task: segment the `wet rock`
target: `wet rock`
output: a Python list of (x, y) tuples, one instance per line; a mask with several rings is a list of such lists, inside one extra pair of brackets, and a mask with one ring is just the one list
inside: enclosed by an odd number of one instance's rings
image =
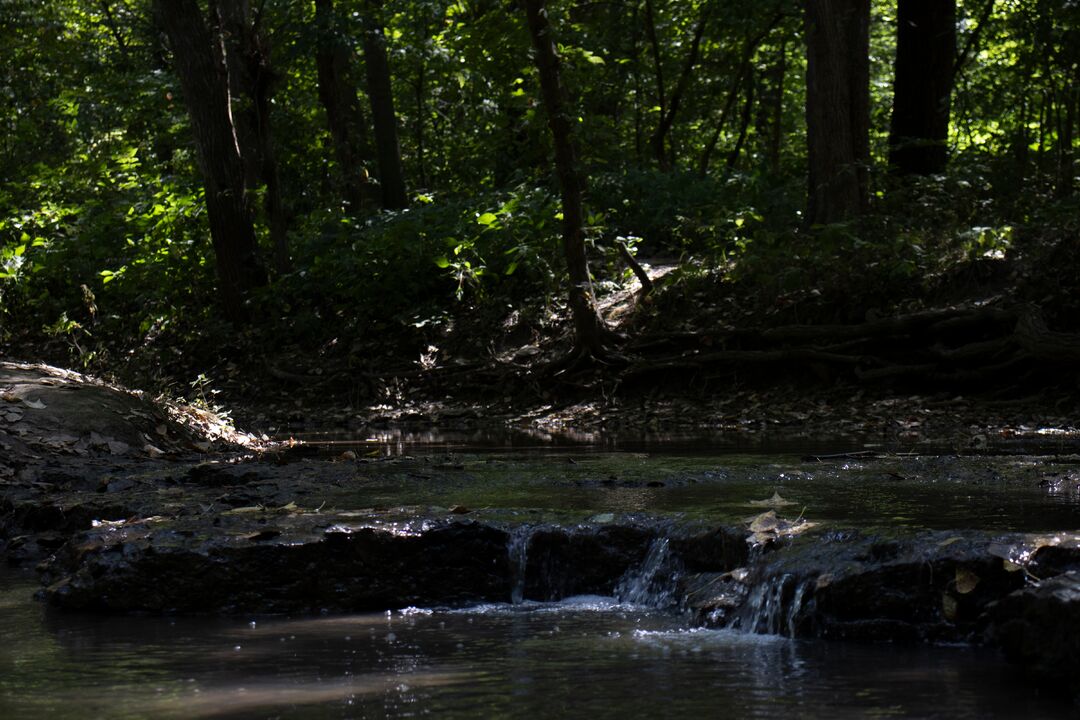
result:
[[(83, 534), (66, 546), (44, 570), (51, 584), (44, 593), (50, 603), (63, 608), (131, 612), (267, 612), (356, 611), (509, 599), (510, 590), (505, 531), (471, 522), (424, 523), (417, 526), (353, 527), (339, 522), (326, 528), (326, 517), (269, 518), (252, 514), (218, 517), (222, 524), (161, 522), (122, 524)], [(258, 529), (262, 519), (277, 526)]]
[(726, 626), (732, 621), (733, 613), (744, 604), (749, 593), (749, 588), (745, 581), (748, 570), (744, 568), (738, 568), (733, 571), (689, 574), (680, 579), (678, 591), (682, 599), (681, 606), (690, 613), (691, 617), (696, 624), (708, 626)]
[(748, 561), (750, 549), (745, 539), (745, 531), (739, 528), (719, 527), (697, 532), (691, 532), (673, 537), (671, 543), (673, 551), (680, 559), (689, 573), (715, 572), (726, 572), (745, 565)]
[(759, 632), (877, 642), (933, 642), (970, 640), (980, 632), (981, 617), (990, 604), (1023, 585), (1023, 573), (1010, 571), (1001, 557), (995, 556), (990, 538), (978, 533), (947, 536), (942, 533), (925, 533), (902, 539), (883, 539), (853, 534), (803, 539), (775, 553), (770, 561), (754, 566), (746, 579), (749, 589), (746, 602), (730, 617), (734, 625)]
[(262, 479), (262, 475), (257, 471), (247, 466), (233, 465), (217, 462), (205, 462), (192, 466), (188, 472), (188, 481), (193, 484), (205, 487), (221, 487), (235, 485), (255, 483)]
[(654, 530), (642, 527), (613, 525), (599, 527), (583, 526), (568, 532), (561, 528), (546, 528), (535, 531), (529, 539), (526, 551), (524, 598), (549, 601), (582, 594), (612, 595), (616, 585), (629, 568), (640, 564), (656, 534)]
[(1014, 592), (995, 604), (990, 612), (991, 620), (987, 635), (989, 641), (1001, 647), (1009, 660), (1020, 666), (1039, 683), (1074, 694), (1080, 693), (1080, 572), (1071, 571)]

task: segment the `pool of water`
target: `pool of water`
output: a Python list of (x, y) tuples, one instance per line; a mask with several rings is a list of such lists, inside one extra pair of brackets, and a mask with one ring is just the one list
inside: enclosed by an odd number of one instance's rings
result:
[[(966, 458), (923, 456), (807, 461), (791, 456), (722, 455), (718, 456), (620, 452), (586, 453), (552, 450), (542, 456), (513, 453), (453, 454), (401, 458), (362, 465), (348, 481), (336, 484), (307, 502), (340, 508), (406, 508), (405, 512), (423, 512), (417, 508), (466, 508), (474, 517), (517, 522), (578, 522), (606, 514), (642, 514), (714, 524), (739, 524), (773, 506), (782, 517), (802, 516), (822, 527), (937, 529), (1044, 532), (1080, 529), (1080, 465), (1031, 457)], [(316, 462), (295, 470), (316, 479), (322, 471)], [(775, 493), (780, 496), (780, 505), (768, 504)]]
[(386, 613), (299, 618), (263, 617), (215, 618), (108, 617), (54, 613), (32, 600), (33, 577), (0, 570), (0, 718), (54, 718), (497, 718), (735, 717), (740, 718), (1054, 718), (1070, 716), (1071, 707), (1039, 693), (1016, 676), (995, 654), (968, 648), (869, 646), (799, 641), (723, 630), (690, 629), (680, 616), (591, 596), (552, 603), (499, 604), (459, 609), (411, 609)]

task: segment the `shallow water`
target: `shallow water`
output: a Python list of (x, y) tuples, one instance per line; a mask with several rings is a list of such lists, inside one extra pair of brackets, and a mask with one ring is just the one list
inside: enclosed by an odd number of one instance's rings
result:
[[(50, 612), (33, 600), (34, 576), (0, 569), (0, 718), (265, 718), (545, 717), (924, 718), (1051, 718), (1072, 716), (1075, 708), (1041, 695), (993, 652), (968, 648), (871, 646), (802, 641), (723, 630), (692, 630), (680, 615), (598, 597), (548, 604), (530, 603), (311, 618), (195, 618), (107, 617)], [(480, 447), (466, 443), (460, 447), (408, 445), (409, 458), (380, 445), (340, 468), (338, 480), (298, 500), (303, 507), (357, 510), (358, 521), (467, 511), (467, 517), (530, 526), (553, 522), (605, 524), (619, 518), (708, 525), (743, 523), (771, 506), (784, 518), (804, 517), (820, 529), (859, 528), (883, 532), (931, 529), (1074, 531), (1080, 528), (1080, 464), (1069, 458), (848, 457), (806, 461), (798, 454), (708, 455), (686, 446), (659, 445), (630, 452), (624, 447)], [(327, 464), (302, 462), (286, 466), (288, 472), (319, 481)], [(327, 455), (365, 445), (325, 445)], [(826, 448), (801, 448), (795, 452), (825, 452)], [(776, 492), (784, 504), (768, 504)]]
[(1070, 708), (1021, 683), (996, 655), (965, 648), (911, 648), (804, 642), (723, 630), (690, 630), (677, 615), (617, 603), (609, 598), (579, 598), (553, 604), (529, 603), (307, 618), (116, 618), (52, 613), (31, 600), (32, 577), (0, 573), (0, 717), (6, 718), (316, 718), (497, 717), (622, 718), (631, 717), (844, 718), (848, 717), (1051, 718), (1068, 716)]
[(467, 508), (478, 518), (519, 522), (579, 522), (604, 514), (639, 514), (715, 524), (738, 524), (761, 512), (775, 492), (785, 501), (776, 509), (783, 518), (801, 516), (820, 525), (850, 528), (901, 528), (1043, 532), (1080, 529), (1080, 465), (1030, 457), (950, 458), (924, 456), (840, 459), (808, 462), (797, 457), (739, 455), (691, 456), (663, 453), (582, 453), (550, 450), (542, 456), (523, 456), (515, 453), (449, 454), (401, 458), (359, 465), (354, 479), (328, 500), (327, 507), (368, 508), (406, 507), (406, 512), (423, 512), (423, 508)]

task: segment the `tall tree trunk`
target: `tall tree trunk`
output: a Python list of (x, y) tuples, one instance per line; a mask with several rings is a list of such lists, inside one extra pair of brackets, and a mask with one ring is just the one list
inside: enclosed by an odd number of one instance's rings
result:
[(431, 33), (430, 16), (426, 13), (418, 13), (418, 21), (420, 28), (421, 48), (419, 52), (417, 75), (413, 84), (414, 96), (414, 111), (413, 130), (414, 142), (416, 150), (416, 176), (420, 187), (424, 188), (428, 186), (425, 133), (427, 116), (427, 63), (428, 43)]
[(280, 273), (288, 272), (291, 265), (287, 243), (288, 220), (281, 192), (280, 176), (272, 138), (270, 110), (275, 77), (271, 64), (270, 48), (254, 17), (248, 0), (212, 0), (211, 7), (216, 9), (229, 76), (234, 121), (245, 167), (245, 176), (249, 189), (256, 189), (260, 183), (265, 186), (264, 207), (272, 241), (275, 269)]
[[(650, 144), (654, 157), (662, 169), (668, 170), (674, 166), (674, 152), (670, 156), (666, 149), (666, 139), (672, 127), (683, 96), (689, 86), (693, 70), (697, 62), (700, 45), (709, 17), (711, 5), (705, 4), (702, 10), (701, 16), (696, 26), (682, 71), (665, 110), (661, 112), (661, 116), (656, 129), (650, 139)], [(651, 34), (655, 41), (655, 28)], [(659, 59), (656, 65), (659, 69)]]
[(740, 156), (746, 140), (748, 130), (751, 120), (755, 94), (755, 78), (752, 65), (746, 77), (746, 88), (743, 108), (740, 121), (740, 126), (736, 143), (729, 153), (725, 163), (726, 167), (725, 175), (729, 175), (733, 171)]
[(783, 115), (785, 84), (787, 72), (787, 36), (785, 35), (780, 42), (777, 61), (773, 69), (773, 93), (771, 105), (772, 116), (767, 148), (767, 158), (769, 170), (775, 177), (780, 175), (780, 161), (783, 136)]
[(1074, 189), (1074, 143), (1078, 96), (1077, 88), (1067, 84), (1062, 91), (1063, 105), (1064, 112), (1059, 116), (1058, 143), (1058, 155), (1057, 182), (1055, 188), (1056, 196), (1062, 198), (1070, 196)]
[(808, 202), (807, 221), (809, 225), (840, 222), (862, 213), (868, 204), (869, 138), (869, 0), (806, 0), (807, 84), (806, 110), (808, 153)]
[(633, 29), (631, 36), (631, 50), (630, 67), (633, 78), (634, 92), (634, 103), (633, 107), (634, 119), (634, 137), (635, 159), (640, 164), (643, 159), (643, 150), (644, 128), (643, 116), (644, 88), (642, 78), (640, 52), (640, 25), (638, 21), (639, 5), (634, 4), (631, 21)]
[(246, 302), (249, 291), (266, 283), (265, 271), (259, 260), (251, 208), (245, 182), (245, 170), (231, 114), (228, 72), (215, 48), (220, 48), (220, 40), (212, 35), (195, 0), (153, 0), (153, 9), (157, 21), (168, 37), (193, 130), (199, 163), (203, 176), (207, 209), (219, 280), (219, 293), (225, 316), (240, 323), (248, 318)]
[(356, 92), (357, 85), (350, 70), (350, 50), (341, 34), (334, 8), (333, 0), (315, 0), (315, 13), (317, 30), (316, 63), (319, 97), (325, 111), (344, 198), (351, 214), (357, 214), (369, 205), (376, 202), (366, 166), (372, 155), (362, 106)]
[(363, 50), (368, 92), (372, 112), (383, 204), (386, 209), (402, 209), (408, 204), (398, 136), (397, 121), (392, 91), (392, 79), (384, 35), (380, 0), (365, 0), (365, 25), (363, 35)]
[(944, 170), (948, 159), (948, 133), (956, 54), (956, 0), (899, 0), (893, 107), (889, 141), (889, 165), (897, 173), (903, 175), (923, 175), (939, 173)]
[(561, 189), (563, 220), (563, 247), (570, 281), (569, 302), (574, 324), (576, 350), (599, 358), (606, 355), (605, 341), (611, 333), (601, 318), (596, 307), (584, 242), (583, 184), (578, 172), (577, 154), (567, 107), (566, 92), (561, 80), (560, 63), (547, 15), (545, 0), (524, 0), (529, 29), (535, 51), (535, 61), (538, 72), (544, 104), (553, 141), (556, 171)]
[(649, 43), (651, 55), (653, 60), (657, 102), (656, 103), (661, 119), (667, 114), (667, 108), (661, 51), (659, 40), (657, 34), (652, 0), (644, 0), (644, 26)]

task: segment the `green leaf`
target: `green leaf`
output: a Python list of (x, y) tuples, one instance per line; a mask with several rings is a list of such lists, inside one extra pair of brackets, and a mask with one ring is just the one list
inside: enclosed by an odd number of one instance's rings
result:
[(489, 212), (485, 212), (477, 218), (477, 223), (486, 226), (490, 226), (496, 222), (497, 222), (498, 218), (495, 214)]
[(450, 267), (451, 263), (449, 259), (445, 257), (439, 257), (434, 261), (436, 265), (440, 268), (444, 269)]

